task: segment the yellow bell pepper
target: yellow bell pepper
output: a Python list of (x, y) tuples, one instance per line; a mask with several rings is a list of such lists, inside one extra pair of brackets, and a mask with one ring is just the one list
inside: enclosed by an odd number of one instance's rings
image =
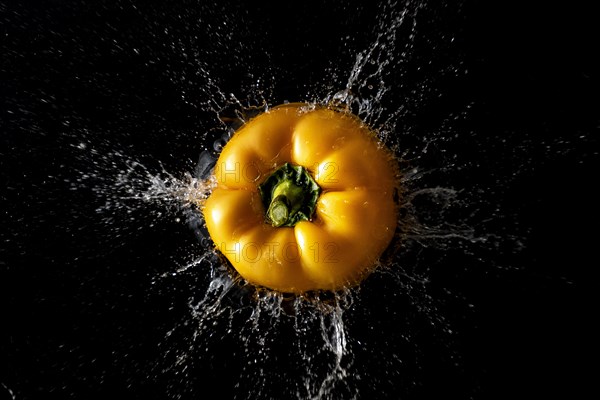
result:
[(275, 107), (255, 117), (240, 128), (223, 148), (214, 170), (217, 185), (201, 207), (208, 231), (216, 247), (246, 281), (282, 292), (299, 293), (315, 290), (336, 290), (356, 284), (375, 268), (376, 262), (393, 238), (397, 221), (396, 193), (397, 189), (397, 167), (390, 152), (381, 145), (372, 131), (356, 117), (346, 112), (294, 103)]

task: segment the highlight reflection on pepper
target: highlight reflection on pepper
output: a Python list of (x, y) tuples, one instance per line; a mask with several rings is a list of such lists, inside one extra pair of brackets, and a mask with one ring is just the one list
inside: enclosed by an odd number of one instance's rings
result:
[(284, 292), (299, 293), (314, 290), (336, 290), (359, 283), (374, 267), (377, 260), (392, 240), (396, 228), (397, 210), (394, 198), (397, 187), (397, 170), (392, 156), (378, 141), (373, 132), (354, 115), (328, 108), (311, 108), (304, 104), (294, 103), (279, 106), (255, 117), (239, 129), (223, 149), (214, 170), (217, 185), (202, 207), (207, 228), (216, 247), (231, 263), (241, 276), (251, 283)]

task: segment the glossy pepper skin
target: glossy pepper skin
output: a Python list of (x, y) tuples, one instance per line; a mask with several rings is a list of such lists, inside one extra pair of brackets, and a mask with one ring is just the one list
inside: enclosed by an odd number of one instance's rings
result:
[[(389, 152), (379, 144), (374, 134), (355, 115), (326, 108), (311, 108), (304, 104), (295, 103), (275, 107), (253, 118), (237, 131), (223, 149), (214, 169), (217, 184), (202, 208), (207, 229), (217, 249), (225, 256), (244, 279), (253, 284), (282, 292), (299, 293), (315, 290), (336, 290), (357, 284), (374, 268), (378, 259), (393, 238), (397, 222), (397, 210), (394, 197), (397, 186), (397, 169)], [(269, 221), (264, 201), (259, 192), (259, 186), (272, 175), (275, 170), (287, 163), (304, 167), (320, 188), (314, 212), (310, 219), (298, 222), (293, 226), (273, 226)]]

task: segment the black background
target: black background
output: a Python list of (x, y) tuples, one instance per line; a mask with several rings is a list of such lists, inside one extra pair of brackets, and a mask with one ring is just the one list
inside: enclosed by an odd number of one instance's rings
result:
[[(344, 65), (334, 83), (341, 88), (356, 54), (372, 44), (379, 11), (376, 4), (325, 2), (199, 5), (194, 1), (148, 2), (0, 1), (0, 141), (0, 385), (1, 396), (13, 392), (16, 399), (104, 398), (118, 394), (133, 398), (173, 398), (179, 384), (196, 398), (230, 396), (241, 368), (233, 361), (218, 358), (230, 342), (214, 342), (206, 357), (193, 365), (195, 383), (164, 377), (154, 367), (165, 332), (182, 318), (176, 311), (189, 297), (177, 281), (155, 294), (147, 289), (153, 276), (173, 269), (173, 259), (197, 245), (192, 233), (170, 219), (128, 236), (132, 228), (99, 223), (95, 210), (102, 202), (92, 188), (110, 179), (105, 164), (89, 163), (95, 157), (76, 148), (81, 143), (98, 152), (118, 150), (151, 163), (159, 159), (168, 171), (191, 171), (204, 146), (197, 133), (212, 129), (215, 116), (197, 105), (210, 97), (210, 89), (192, 77), (199, 63), (212, 72), (221, 91), (244, 97), (249, 83), (266, 70), (275, 83), (266, 97), (271, 102), (306, 100), (306, 90), (323, 84), (332, 59)], [(405, 371), (410, 378), (380, 384), (365, 384), (360, 398), (504, 398), (583, 397), (592, 382), (592, 323), (597, 313), (592, 306), (598, 221), (594, 188), (597, 183), (599, 107), (598, 65), (593, 60), (599, 46), (591, 12), (576, 4), (552, 5), (546, 2), (467, 2), (426, 5), (420, 12), (419, 26), (405, 73), (389, 74), (390, 105), (411, 104), (398, 128), (412, 131), (403, 144), (436, 129), (448, 116), (467, 110), (465, 118), (454, 122), (451, 131), (462, 134), (459, 139), (437, 142), (435, 149), (455, 155), (457, 168), (421, 185), (446, 185), (478, 193), (473, 205), (462, 212), (481, 229), (519, 240), (500, 240), (498, 248), (464, 256), (465, 246), (423, 255), (438, 262), (430, 271), (431, 293), (441, 299), (441, 312), (458, 333), (452, 346), (461, 357), (461, 367), (454, 370), (428, 332), (414, 335), (417, 346), (424, 348), (421, 360)], [(359, 320), (385, 332), (395, 320), (384, 306)], [(386, 298), (366, 289), (364, 303), (372, 305)], [(78, 176), (91, 169), (97, 174), (72, 190)], [(199, 48), (198, 64), (177, 48)], [(359, 356), (357, 361), (377, 372), (377, 362)], [(368, 340), (369, 330), (356, 323), (355, 334)], [(463, 299), (454, 303), (444, 288), (460, 293)], [(421, 330), (420, 316), (408, 317)], [(490, 222), (473, 213), (491, 214)], [(448, 73), (446, 66), (457, 66), (457, 73)], [(135, 218), (154, 218), (141, 212)]]

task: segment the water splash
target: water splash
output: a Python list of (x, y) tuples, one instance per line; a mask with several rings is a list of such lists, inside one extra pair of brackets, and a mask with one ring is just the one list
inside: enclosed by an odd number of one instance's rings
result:
[[(412, 21), (409, 36), (410, 40), (405, 42), (406, 50), (410, 48), (416, 32), (416, 15), (422, 4), (418, 3), (413, 9), (410, 2), (406, 2), (405, 8), (398, 9), (389, 4), (384, 5), (381, 13), (389, 18), (381, 19), (377, 28), (377, 37), (367, 49), (358, 53), (347, 80), (346, 87), (342, 90), (326, 96), (325, 103), (332, 104), (343, 104), (370, 125), (375, 126), (385, 109), (382, 102), (386, 94), (391, 88), (384, 81), (389, 72), (390, 64), (394, 62), (397, 54), (396, 41), (398, 32), (409, 19)], [(393, 121), (397, 115), (389, 115), (389, 121)]]
[(0, 382), (0, 386), (4, 389), (5, 389), (8, 394), (12, 400), (16, 400), (16, 396), (12, 390), (4, 384), (5, 383)]
[[(480, 233), (468, 222), (453, 222), (452, 211), (471, 205), (458, 189), (430, 184), (441, 169), (454, 167), (430, 165), (426, 156), (435, 146), (435, 138), (407, 150), (398, 126), (408, 109), (402, 104), (396, 107), (389, 97), (393, 89), (386, 79), (403, 80), (402, 68), (417, 34), (417, 16), (424, 3), (406, 2), (403, 8), (389, 2), (383, 6), (375, 40), (355, 57), (343, 89), (329, 87), (318, 93), (305, 93), (309, 106), (342, 107), (362, 118), (396, 154), (403, 167), (400, 226), (396, 239), (374, 274), (364, 286), (335, 293), (288, 298), (282, 294), (258, 289), (244, 282), (216, 252), (204, 228), (198, 204), (209, 195), (215, 183), (211, 176), (212, 169), (220, 151), (238, 128), (258, 113), (268, 111), (273, 104), (268, 100), (271, 87), (259, 78), (250, 87), (246, 100), (220, 89), (206, 62), (192, 62), (197, 68), (192, 78), (204, 82), (191, 84), (189, 74), (172, 78), (181, 88), (185, 103), (213, 116), (213, 126), (199, 136), (205, 146), (192, 172), (174, 173), (153, 158), (142, 159), (115, 150), (99, 152), (82, 142), (73, 144), (82, 154), (82, 158), (94, 158), (96, 173), (82, 175), (72, 186), (76, 190), (92, 181), (95, 196), (102, 200), (96, 209), (105, 224), (123, 230), (113, 234), (113, 240), (151, 226), (159, 219), (183, 219), (191, 227), (201, 246), (175, 262), (173, 266), (152, 279), (153, 289), (159, 291), (173, 279), (195, 275), (202, 284), (189, 291), (188, 316), (165, 332), (155, 373), (157, 379), (167, 379), (174, 398), (201, 390), (194, 386), (193, 366), (199, 362), (212, 362), (208, 350), (225, 342), (229, 347), (223, 354), (239, 363), (234, 391), (235, 398), (281, 398), (283, 392), (289, 398), (308, 399), (359, 398), (358, 385), (361, 380), (375, 379), (359, 364), (367, 358), (369, 338), (355, 339), (358, 323), (348, 324), (353, 318), (364, 323), (372, 311), (362, 297), (366, 295), (393, 304), (404, 298), (407, 313), (419, 322), (405, 320), (394, 314), (393, 319), (401, 322), (401, 331), (388, 333), (387, 345), (397, 340), (398, 353), (378, 354), (387, 368), (375, 382), (392, 387), (407, 362), (418, 365), (419, 339), (411, 325), (427, 324), (451, 358), (456, 356), (451, 349), (453, 328), (443, 315), (441, 302), (430, 290), (430, 273), (435, 261), (420, 258), (424, 248), (441, 251), (457, 247), (468, 250), (475, 246), (486, 246), (495, 236)], [(185, 54), (184, 59), (201, 59), (201, 54), (187, 51), (187, 45), (173, 45)], [(383, 281), (388, 294), (370, 292)], [(407, 375), (407, 386), (415, 385), (419, 378)]]

